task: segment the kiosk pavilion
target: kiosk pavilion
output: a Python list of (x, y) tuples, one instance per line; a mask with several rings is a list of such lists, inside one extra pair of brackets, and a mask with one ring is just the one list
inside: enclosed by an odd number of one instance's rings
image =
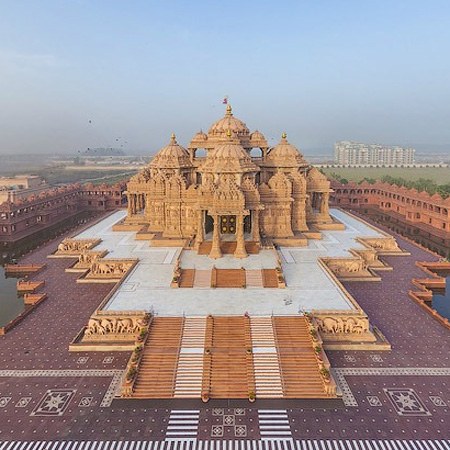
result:
[[(167, 245), (171, 241), (178, 243), (182, 240), (193, 239), (194, 247), (198, 249), (203, 243), (210, 241), (208, 252), (211, 258), (222, 257), (221, 241), (235, 241), (234, 256), (241, 259), (247, 256), (246, 241), (258, 246), (262, 238), (283, 245), (305, 245), (311, 228), (333, 227), (328, 207), (330, 184), (324, 175), (308, 164), (296, 147), (289, 143), (285, 133), (276, 147), (270, 148), (263, 134), (258, 131), (250, 132), (246, 124), (233, 115), (231, 106), (227, 105), (225, 116), (212, 125), (207, 134), (201, 131), (194, 136), (187, 149), (178, 144), (173, 134), (169, 144), (160, 150), (145, 169), (131, 178), (127, 186), (128, 204), (128, 214), (124, 224), (142, 227), (151, 235), (155, 245)], [(261, 153), (258, 157), (251, 156), (252, 149), (259, 149)], [(203, 149), (207, 152), (205, 157), (197, 156), (198, 149)]]

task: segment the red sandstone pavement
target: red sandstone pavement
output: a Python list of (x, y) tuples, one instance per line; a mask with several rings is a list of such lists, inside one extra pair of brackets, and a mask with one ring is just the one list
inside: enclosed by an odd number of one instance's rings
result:
[[(106, 393), (110, 391), (113, 376), (100, 372), (95, 376), (90, 372), (77, 372), (27, 373), (34, 376), (20, 377), (5, 370), (52, 370), (56, 371), (97, 369), (102, 371), (124, 369), (128, 355), (123, 353), (68, 353), (68, 345), (113, 285), (109, 284), (75, 284), (76, 275), (63, 272), (73, 262), (68, 259), (47, 259), (62, 237), (23, 258), (21, 262), (46, 262), (48, 267), (34, 278), (47, 280), (44, 289), (49, 295), (48, 299), (12, 331), (0, 338), (0, 440), (48, 440), (52, 439), (93, 440), (139, 439), (156, 440), (165, 439), (171, 411), (161, 407), (146, 407), (131, 401), (125, 406), (100, 406)], [(345, 378), (357, 405), (331, 409), (286, 407), (293, 439), (311, 438), (332, 439), (421, 439), (450, 438), (450, 376), (431, 372), (427, 375), (402, 375), (402, 368), (449, 368), (450, 333), (406, 296), (413, 277), (423, 277), (423, 272), (413, 264), (418, 260), (435, 260), (431, 254), (399, 238), (399, 245), (412, 254), (408, 257), (390, 257), (384, 259), (394, 268), (393, 272), (381, 272), (382, 283), (347, 283), (346, 287), (392, 344), (393, 352), (328, 352), (333, 368), (361, 368), (356, 374), (347, 374)], [(200, 408), (197, 438), (206, 439), (222, 431), (224, 439), (245, 438), (261, 438), (257, 401), (251, 408), (247, 401), (243, 401), (240, 409), (214, 410), (207, 404)], [(398, 369), (397, 375), (365, 374), (363, 368)], [(404, 408), (394, 399), (403, 394)], [(46, 401), (50, 397), (55, 401), (53, 410)]]

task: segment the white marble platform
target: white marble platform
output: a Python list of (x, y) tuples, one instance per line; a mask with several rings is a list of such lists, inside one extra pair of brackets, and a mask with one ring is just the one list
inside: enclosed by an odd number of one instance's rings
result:
[[(381, 232), (339, 210), (331, 210), (331, 214), (346, 225), (346, 231), (323, 231), (323, 240), (310, 240), (307, 247), (290, 248), (282, 247), (279, 251), (288, 288), (284, 289), (174, 289), (170, 287), (174, 265), (182, 249), (176, 248), (151, 247), (147, 241), (134, 241), (135, 232), (112, 232), (112, 225), (120, 220), (126, 215), (126, 211), (121, 210), (76, 236), (82, 238), (96, 237), (103, 239), (97, 248), (110, 251), (107, 257), (122, 258), (139, 258), (138, 264), (117, 291), (105, 307), (110, 310), (147, 310), (162, 316), (185, 315), (191, 316), (212, 314), (217, 315), (228, 315), (248, 313), (252, 315), (294, 315), (303, 310), (320, 309), (337, 309), (348, 310), (352, 307), (345, 295), (317, 262), (319, 256), (349, 256), (348, 249), (362, 247), (354, 238), (366, 236), (382, 236)], [(274, 250), (262, 250), (259, 255), (253, 255), (241, 260), (229, 255), (217, 260), (212, 260), (205, 256), (200, 256), (192, 251), (184, 251), (181, 255), (181, 266), (208, 270), (214, 265), (219, 268), (238, 268), (243, 267), (249, 269), (274, 268), (277, 264), (277, 256)]]

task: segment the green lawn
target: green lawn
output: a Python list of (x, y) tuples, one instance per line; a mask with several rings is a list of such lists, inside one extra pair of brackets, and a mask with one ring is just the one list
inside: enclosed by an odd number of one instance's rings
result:
[(400, 177), (409, 180), (418, 180), (419, 178), (430, 179), (439, 184), (445, 184), (450, 182), (450, 168), (426, 168), (325, 168), (321, 170), (327, 175), (334, 173), (350, 181), (359, 181), (364, 178), (368, 178), (379, 179), (385, 175), (388, 175), (392, 177)]
[(82, 183), (87, 182), (91, 182), (95, 184), (107, 183), (108, 184), (123, 180), (127, 180), (137, 172), (128, 170), (122, 172), (115, 170), (98, 171), (94, 170), (74, 170), (58, 168), (46, 168), (35, 172), (35, 174), (40, 175), (50, 183), (48, 184), (73, 183), (78, 182)]

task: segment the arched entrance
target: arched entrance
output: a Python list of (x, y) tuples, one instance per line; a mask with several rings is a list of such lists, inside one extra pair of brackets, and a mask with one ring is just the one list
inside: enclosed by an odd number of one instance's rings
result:
[(205, 234), (207, 234), (213, 232), (214, 225), (214, 221), (212, 217), (210, 215), (206, 214), (205, 215)]
[(253, 214), (251, 210), (250, 213), (250, 214), (244, 217), (244, 233), (251, 233), (251, 229), (252, 215)]

